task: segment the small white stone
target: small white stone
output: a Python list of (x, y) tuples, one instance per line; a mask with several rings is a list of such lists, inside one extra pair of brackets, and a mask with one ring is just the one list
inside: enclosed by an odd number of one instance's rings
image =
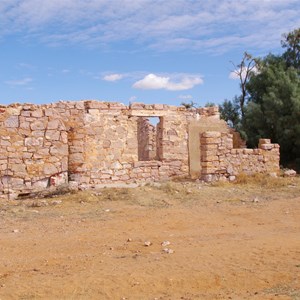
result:
[(164, 241), (160, 244), (164, 247), (165, 247), (171, 244), (169, 241)]
[(15, 233), (19, 233), (20, 232), (19, 229), (15, 229), (11, 232)]
[(169, 248), (164, 248), (163, 251), (168, 254), (173, 254), (174, 252), (175, 251)]
[(290, 170), (286, 170), (284, 173), (284, 176), (287, 177), (291, 177), (296, 176), (296, 171), (295, 171), (291, 169)]
[(151, 241), (145, 241), (144, 244), (147, 248), (149, 246), (152, 245)]
[(62, 203), (62, 201), (60, 200), (55, 200), (50, 203), (53, 205), (57, 205)]

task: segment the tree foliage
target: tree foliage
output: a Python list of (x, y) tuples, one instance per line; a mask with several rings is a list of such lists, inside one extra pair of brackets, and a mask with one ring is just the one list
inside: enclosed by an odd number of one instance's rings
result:
[(278, 56), (270, 54), (264, 58), (254, 58), (245, 52), (240, 64), (236, 65), (236, 75), (240, 80), (241, 95), (235, 97), (232, 101), (228, 100), (224, 100), (220, 107), (221, 117), (246, 137), (248, 146), (256, 147), (259, 138), (271, 138), (272, 142), (279, 143), (281, 148), (281, 159), (282, 163), (286, 163), (300, 161), (300, 28), (283, 35), (282, 46), (285, 51), (282, 55)]
[(283, 57), (287, 63), (287, 65), (293, 67), (299, 71), (300, 71), (300, 28), (298, 28), (293, 31), (283, 35), (283, 40), (281, 41), (282, 47), (287, 49), (283, 55)]
[(223, 103), (219, 106), (220, 114), (221, 118), (225, 120), (228, 124), (231, 127), (237, 129), (240, 125), (241, 121), (240, 110), (239, 101), (238, 97), (235, 97), (232, 101), (230, 100), (225, 99)]
[(243, 121), (243, 126), (248, 138), (248, 145), (256, 146), (259, 138), (271, 138), (273, 142), (278, 142), (281, 146), (281, 153), (283, 161), (286, 162), (293, 160), (300, 156), (300, 79), (297, 72), (294, 68), (289, 68), (283, 58), (270, 55), (264, 59), (262, 68), (260, 73), (252, 77), (247, 86), (249, 97), (249, 103), (245, 111), (245, 115)]

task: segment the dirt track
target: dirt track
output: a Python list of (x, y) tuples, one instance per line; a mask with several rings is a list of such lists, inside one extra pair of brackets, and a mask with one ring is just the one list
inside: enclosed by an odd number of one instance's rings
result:
[[(0, 206), (0, 299), (191, 299), (300, 299), (300, 179), (271, 185), (228, 185), (210, 186), (193, 183), (170, 183), (159, 187), (147, 186), (135, 189), (106, 189), (99, 192), (88, 192), (48, 199), (4, 202)], [(173, 249), (174, 253), (164, 253), (163, 248)], [(169, 241), (171, 245), (164, 247), (160, 244), (164, 241)], [(144, 241), (151, 241), (151, 246), (145, 246)]]

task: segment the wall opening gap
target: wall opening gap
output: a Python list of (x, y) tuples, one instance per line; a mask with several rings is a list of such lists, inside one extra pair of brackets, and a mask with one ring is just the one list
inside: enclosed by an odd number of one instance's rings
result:
[(162, 117), (153, 116), (149, 117), (138, 117), (138, 129), (137, 133), (138, 137), (138, 157), (139, 161), (161, 160), (162, 154), (162, 124), (163, 122)]

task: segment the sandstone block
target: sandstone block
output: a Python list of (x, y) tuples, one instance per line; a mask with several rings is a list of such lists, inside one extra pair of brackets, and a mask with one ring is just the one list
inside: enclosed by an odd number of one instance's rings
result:
[(200, 142), (202, 143), (200, 144), (220, 144), (221, 142), (221, 138), (201, 138)]
[(68, 155), (68, 145), (62, 144), (61, 145), (57, 144), (59, 145), (54, 145), (50, 147), (50, 154), (53, 156), (60, 157)]
[(43, 171), (45, 175), (50, 175), (58, 173), (58, 169), (56, 168), (54, 164), (46, 163), (45, 165), (44, 163)]
[(203, 133), (202, 136), (202, 137), (207, 138), (220, 138), (221, 136), (221, 132), (211, 131), (207, 131)]
[(122, 169), (122, 165), (117, 161), (113, 163), (112, 162), (111, 168), (117, 170)]
[(46, 127), (46, 122), (41, 120), (36, 120), (36, 121), (30, 124), (31, 131), (32, 130), (44, 130)]
[(266, 144), (271, 144), (271, 140), (269, 139), (259, 139), (259, 145)]
[(60, 121), (57, 119), (53, 119), (49, 121), (47, 125), (47, 129), (50, 130), (57, 130), (60, 126)]
[(284, 176), (287, 177), (293, 177), (297, 175), (295, 174), (297, 174), (295, 170), (289, 169), (291, 170), (288, 170), (284, 171)]
[(49, 140), (53, 140), (58, 141), (60, 138), (60, 132), (56, 130), (47, 130), (45, 134), (45, 138)]
[(9, 117), (4, 121), (4, 126), (8, 128), (15, 128), (19, 127), (19, 117), (17, 115), (13, 115)]
[(25, 138), (25, 146), (42, 146), (43, 144), (43, 138), (41, 137), (36, 138), (32, 137), (27, 137), (29, 138)]
[(43, 117), (43, 113), (42, 109), (35, 109), (37, 110), (33, 110), (31, 113), (31, 116), (34, 117), (39, 118)]
[(261, 149), (266, 150), (271, 150), (275, 147), (274, 146), (273, 144), (261, 144), (260, 147)]
[(49, 180), (48, 178), (44, 178), (44, 179), (39, 180), (32, 183), (33, 188), (38, 189), (43, 189), (47, 188), (49, 184)]
[(130, 104), (129, 108), (132, 109), (142, 109), (146, 106), (145, 105), (144, 103), (134, 102)]
[(153, 107), (155, 110), (163, 110), (164, 109), (164, 105), (162, 104), (154, 104)]

